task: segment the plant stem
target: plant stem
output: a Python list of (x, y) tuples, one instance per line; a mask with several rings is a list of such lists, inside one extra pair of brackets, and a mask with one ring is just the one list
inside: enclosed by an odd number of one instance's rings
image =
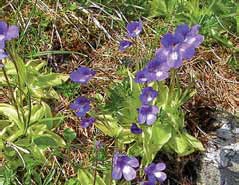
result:
[(28, 126), (29, 126), (31, 118), (31, 113), (32, 109), (31, 104), (31, 95), (29, 89), (28, 90), (28, 95), (27, 93), (28, 101), (28, 108), (29, 110), (28, 117), (24, 130), (24, 136), (26, 134)]
[(95, 163), (94, 176), (94, 180), (93, 185), (97, 184), (96, 183), (97, 167), (98, 165), (97, 152), (96, 150), (96, 159)]
[(169, 95), (172, 96), (175, 85), (175, 80), (176, 70), (174, 69), (172, 69), (171, 73), (170, 84)]
[(10, 91), (13, 103), (16, 109), (18, 115), (18, 119), (22, 122), (20, 114), (18, 107), (17, 101), (16, 100), (14, 96), (14, 93), (11, 87), (11, 85), (6, 72), (5, 69), (5, 67), (2, 68), (3, 72), (5, 78)]

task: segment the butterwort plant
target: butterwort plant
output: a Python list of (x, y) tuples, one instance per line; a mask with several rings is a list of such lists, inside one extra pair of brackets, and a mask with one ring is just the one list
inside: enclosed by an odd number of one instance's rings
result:
[[(190, 87), (183, 89), (176, 82), (177, 74), (176, 70), (182, 66), (184, 62), (193, 58), (197, 49), (205, 38), (199, 34), (200, 26), (196, 25), (191, 27), (186, 24), (177, 25), (177, 27), (173, 33), (167, 33), (161, 37), (160, 47), (155, 49), (155, 53), (148, 60), (138, 71), (131, 72), (127, 68), (128, 76), (120, 83), (115, 84), (107, 97), (104, 105), (102, 109), (102, 113), (98, 112), (98, 116), (102, 120), (96, 120), (96, 127), (109, 136), (115, 138), (115, 143), (120, 153), (114, 154), (112, 166), (112, 178), (117, 181), (122, 180), (138, 182), (139, 184), (150, 185), (161, 183), (166, 180), (167, 176), (165, 172), (166, 164), (162, 162), (158, 163), (154, 163), (157, 152), (165, 152), (169, 154), (176, 153), (180, 156), (184, 156), (192, 153), (195, 151), (203, 151), (204, 147), (200, 141), (186, 131), (184, 119), (184, 113), (181, 106), (190, 99), (196, 92)], [(129, 39), (137, 39), (143, 28), (141, 21), (132, 21), (127, 26), (127, 36), (128, 40), (123, 40), (120, 44), (119, 49), (124, 52), (127, 47), (134, 47), (133, 42)]]
[[(187, 100), (195, 93), (191, 89), (187, 89), (183, 92), (175, 82), (176, 74), (175, 70), (183, 65), (183, 61), (191, 59), (195, 54), (195, 50), (203, 41), (204, 37), (199, 34), (200, 25), (195, 25), (190, 28), (187, 24), (181, 24), (176, 29), (174, 33), (167, 33), (163, 35), (160, 43), (161, 47), (157, 49), (155, 55), (145, 66), (145, 67), (136, 73), (134, 81), (139, 84), (142, 84), (144, 87), (139, 97), (142, 105), (138, 109), (138, 121), (139, 125), (146, 123), (149, 127), (142, 127), (143, 148), (145, 146), (145, 152), (143, 160), (143, 163), (148, 164), (153, 160), (155, 155), (162, 146), (167, 145), (170, 150), (174, 151), (180, 155), (186, 155), (198, 149), (203, 150), (202, 144), (195, 138), (187, 133), (184, 128), (184, 123), (183, 112), (180, 107)], [(164, 80), (170, 77), (170, 82), (169, 87), (165, 85)], [(156, 143), (160, 143), (157, 149), (153, 149), (153, 147), (149, 146)], [(162, 133), (167, 133), (163, 136), (157, 136), (155, 135)], [(180, 144), (185, 145), (184, 148), (179, 148)], [(161, 139), (161, 141), (156, 141), (156, 139)], [(162, 142), (163, 138), (166, 140)]]
[[(0, 21), (0, 59), (3, 65), (0, 71), (0, 86), (2, 89), (4, 98), (9, 102), (0, 102), (0, 122), (2, 123), (0, 126), (0, 143), (1, 157), (5, 161), (3, 167), (4, 173), (7, 173), (7, 169), (10, 169), (14, 175), (14, 179), (10, 179), (6, 177), (5, 182), (12, 184), (26, 184), (37, 183), (41, 175), (39, 175), (37, 180), (32, 176), (32, 172), (40, 174), (38, 170), (40, 166), (49, 162), (54, 154), (49, 155), (45, 152), (52, 153), (59, 147), (65, 147), (65, 141), (57, 134), (54, 131), (61, 123), (64, 117), (59, 114), (53, 115), (51, 108), (47, 103), (46, 99), (60, 99), (57, 93), (53, 88), (53, 87), (61, 84), (68, 79), (68, 75), (49, 72), (46, 67), (47, 63), (46, 61), (24, 60), (17, 54), (14, 44), (11, 40), (17, 38), (19, 34), (19, 28), (14, 25), (8, 25), (6, 22)], [(22, 175), (18, 176), (20, 170)]]
[[(168, 176), (165, 174), (166, 164), (162, 162), (154, 163), (157, 152), (176, 153), (181, 156), (187, 155), (197, 150), (204, 150), (203, 145), (194, 137), (186, 132), (184, 121), (184, 113), (181, 107), (188, 99), (194, 95), (195, 91), (189, 88), (183, 90), (175, 80), (177, 75), (176, 70), (182, 66), (185, 60), (189, 60), (195, 55), (196, 50), (203, 41), (203, 36), (199, 34), (200, 25), (195, 25), (191, 27), (185, 24), (181, 24), (176, 29), (174, 33), (167, 33), (162, 36), (159, 48), (155, 49), (155, 53), (148, 63), (144, 64), (139, 70), (132, 73), (128, 69), (128, 77), (121, 83), (114, 86), (106, 98), (104, 105), (99, 108), (103, 110), (94, 113), (95, 118), (88, 115), (90, 110), (90, 100), (85, 97), (79, 97), (69, 106), (81, 120), (81, 126), (84, 128), (90, 127), (95, 121), (95, 126), (107, 135), (115, 139), (115, 153), (113, 154), (111, 175), (112, 179), (120, 183), (124, 180), (129, 182), (132, 181), (146, 185), (148, 184), (153, 185), (164, 182)], [(142, 21), (131, 21), (126, 27), (127, 31), (126, 38), (119, 43), (119, 51), (124, 51), (129, 47), (134, 47), (133, 39), (138, 39), (143, 29)], [(70, 77), (73, 82), (83, 84), (87, 83), (96, 74), (93, 70), (86, 67), (80, 67), (71, 73)], [(169, 83), (164, 82), (166, 79), (170, 79)]]

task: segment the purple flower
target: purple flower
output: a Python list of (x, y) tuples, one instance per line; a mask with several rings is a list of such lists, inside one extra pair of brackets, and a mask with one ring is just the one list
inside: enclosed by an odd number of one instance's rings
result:
[(200, 25), (195, 25), (191, 27), (191, 29), (185, 24), (181, 24), (183, 25), (179, 25), (176, 29), (175, 34), (180, 35), (183, 37), (183, 41), (182, 42), (187, 44), (191, 46), (189, 47), (193, 47), (195, 48), (197, 47), (203, 42), (204, 38), (202, 35), (198, 34), (200, 27)]
[(188, 34), (189, 35), (194, 35), (198, 34), (201, 26), (197, 24), (193, 26), (192, 26)]
[(138, 112), (139, 112), (138, 116), (138, 120), (139, 124), (147, 123), (145, 124), (150, 125), (151, 125), (156, 121), (158, 112), (159, 112), (159, 110), (157, 106), (146, 105), (142, 105), (139, 109)]
[(113, 166), (112, 177), (114, 180), (118, 180), (122, 178), (122, 176), (124, 177), (126, 181), (130, 181), (136, 178), (136, 172), (134, 168), (136, 168), (140, 165), (139, 164), (138, 160), (134, 157), (130, 157), (124, 154), (115, 153), (113, 159)]
[(142, 91), (141, 96), (140, 94), (140, 99), (142, 103), (143, 104), (147, 104), (151, 102), (158, 96), (158, 92), (156, 91), (151, 87), (145, 87)]
[(82, 128), (86, 128), (90, 126), (95, 122), (95, 118), (91, 117), (89, 118), (85, 118), (85, 117), (81, 119), (81, 126)]
[(143, 26), (142, 21), (133, 21), (129, 23), (128, 23), (127, 27), (128, 37), (132, 37), (133, 38), (138, 36), (141, 32), (143, 28)]
[(195, 48), (196, 48), (203, 42), (204, 38), (202, 35), (198, 34), (200, 27), (199, 25), (193, 25), (191, 29), (187, 30), (188, 32), (185, 31), (184, 38), (183, 42), (178, 46), (178, 47), (183, 59), (189, 59), (193, 57), (195, 53)]
[(195, 48), (199, 46), (202, 42), (204, 38), (202, 35), (198, 34), (200, 27), (200, 25), (196, 25), (192, 26), (191, 30), (186, 24), (182, 24), (180, 25), (176, 28), (175, 35), (181, 36), (183, 38), (182, 42), (189, 44), (191, 47), (195, 47)]
[(168, 33), (163, 36), (161, 40), (161, 43), (163, 47), (157, 51), (156, 56), (160, 55), (160, 57), (166, 59), (167, 63), (169, 67), (178, 68), (182, 65), (184, 59), (190, 59), (194, 56), (195, 52), (195, 48), (197, 48), (202, 42), (204, 38), (202, 35), (198, 34), (200, 26), (196, 25), (191, 28), (190, 28), (185, 24), (180, 24), (176, 29), (174, 34), (172, 33)]
[(162, 60), (158, 57), (156, 57), (152, 59), (142, 71), (138, 71), (136, 74), (135, 81), (137, 83), (144, 83), (154, 81), (160, 81), (165, 79), (169, 77), (168, 71), (170, 68), (166, 62), (166, 60)]
[(130, 129), (133, 134), (141, 134), (142, 133), (142, 129), (137, 126), (137, 124), (133, 123), (132, 124)]
[(161, 182), (165, 181), (167, 177), (166, 173), (162, 172), (162, 171), (166, 169), (166, 167), (165, 163), (160, 163), (154, 164), (156, 163), (151, 163), (149, 166), (144, 169), (144, 171), (148, 178), (148, 181), (152, 183)]
[(175, 45), (179, 42), (179, 40), (175, 35), (171, 33), (168, 33), (164, 35), (161, 39), (161, 43), (163, 46), (163, 47), (167, 48), (171, 47)]
[(120, 49), (120, 51), (124, 51), (124, 50), (132, 45), (132, 42), (131, 42), (127, 40), (124, 40), (120, 41), (119, 51)]
[(156, 57), (160, 58), (164, 58), (165, 59), (168, 66), (170, 67), (177, 68), (181, 66), (183, 61), (183, 59), (179, 49), (180, 49), (179, 46), (180, 48), (179, 43), (178, 45), (180, 39), (179, 39), (174, 35), (170, 33), (167, 34), (162, 37), (161, 42), (164, 47), (156, 51)]
[(71, 80), (74, 82), (85, 84), (86, 83), (96, 74), (96, 72), (89, 68), (85, 67), (79, 67), (77, 70), (73, 71), (70, 75)]
[(145, 181), (146, 182), (141, 182), (140, 185), (155, 185), (155, 182)]
[(0, 21), (0, 48), (2, 48), (2, 50), (5, 46), (5, 41), (9, 41), (10, 40), (18, 37), (19, 35), (19, 30), (17, 26), (13, 25), (8, 26), (6, 22), (2, 21)]
[(5, 46), (5, 42), (10, 40), (14, 38), (17, 38), (19, 35), (19, 31), (18, 27), (13, 25), (9, 26), (8, 26), (6, 22), (2, 21), (0, 21), (0, 60), (4, 59), (4, 58), (8, 57), (7, 53), (4, 50)]
[(141, 70), (143, 71), (139, 71), (136, 73), (135, 82), (138, 83), (145, 83), (149, 81), (150, 81), (150, 80), (147, 75), (147, 70), (145, 69)]
[(4, 58), (8, 57), (7, 53), (4, 51), (5, 50), (0, 48), (0, 60), (4, 59)]
[(161, 81), (167, 78), (168, 78), (168, 70), (170, 69), (168, 64), (167, 63), (165, 59), (161, 59), (158, 55), (158, 57), (153, 58), (148, 64), (146, 67), (146, 71), (147, 71), (146, 75), (149, 80), (147, 81)]
[(86, 114), (90, 109), (90, 100), (85, 97), (78, 97), (74, 102), (70, 104), (70, 107), (71, 109), (76, 111), (76, 115), (79, 117), (84, 117)]
[(177, 37), (177, 40), (180, 42), (182, 42), (185, 38), (188, 33), (189, 33), (190, 29), (187, 24), (181, 24), (179, 25), (178, 25), (175, 31), (175, 37)]
[(188, 37), (187, 35), (184, 41), (184, 43), (186, 43), (192, 47), (196, 48), (203, 42), (204, 38), (202, 35), (189, 35)]
[(170, 48), (168, 49), (169, 53), (168, 51), (167, 62), (168, 66), (175, 68), (177, 68), (181, 67), (182, 63), (183, 63), (183, 59), (179, 49), (181, 48), (175, 47), (174, 48)]
[(190, 46), (189, 44), (185, 43), (181, 43), (181, 44), (177, 46), (177, 51), (179, 51), (179, 55), (183, 58), (181, 59), (190, 59), (194, 56), (195, 52), (195, 48)]

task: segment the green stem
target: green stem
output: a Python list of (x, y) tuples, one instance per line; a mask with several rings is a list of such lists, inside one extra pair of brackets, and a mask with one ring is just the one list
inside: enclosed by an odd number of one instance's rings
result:
[(28, 101), (28, 108), (29, 110), (28, 117), (24, 130), (24, 136), (26, 134), (28, 126), (30, 125), (31, 115), (32, 108), (31, 103), (31, 95), (29, 89), (28, 90), (28, 95), (27, 93)]
[(170, 84), (169, 95), (172, 96), (175, 85), (175, 81), (176, 77), (175, 78), (176, 74), (176, 70), (174, 69), (172, 69), (171, 73)]
[(21, 123), (22, 121), (19, 110), (17, 102), (15, 98), (14, 93), (11, 87), (11, 85), (6, 72), (5, 69), (5, 67), (2, 68), (4, 76), (6, 80), (7, 84), (9, 88), (9, 90), (11, 94), (12, 99), (14, 107), (15, 107), (17, 112), (18, 118), (20, 121)]
[(96, 160), (95, 163), (94, 176), (94, 180), (93, 185), (97, 184), (96, 183), (97, 167), (98, 165), (98, 160), (97, 153), (98, 155), (98, 151), (96, 148), (95, 159)]

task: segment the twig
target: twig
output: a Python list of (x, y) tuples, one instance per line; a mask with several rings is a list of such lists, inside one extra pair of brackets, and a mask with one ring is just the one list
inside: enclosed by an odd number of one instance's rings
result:
[(29, 154), (30, 152), (29, 151), (14, 144), (9, 142), (8, 143), (7, 141), (6, 146), (13, 148), (17, 153), (22, 161), (23, 165), (23, 168), (27, 167), (26, 166), (26, 164), (20, 152), (18, 151), (20, 150), (25, 153)]

